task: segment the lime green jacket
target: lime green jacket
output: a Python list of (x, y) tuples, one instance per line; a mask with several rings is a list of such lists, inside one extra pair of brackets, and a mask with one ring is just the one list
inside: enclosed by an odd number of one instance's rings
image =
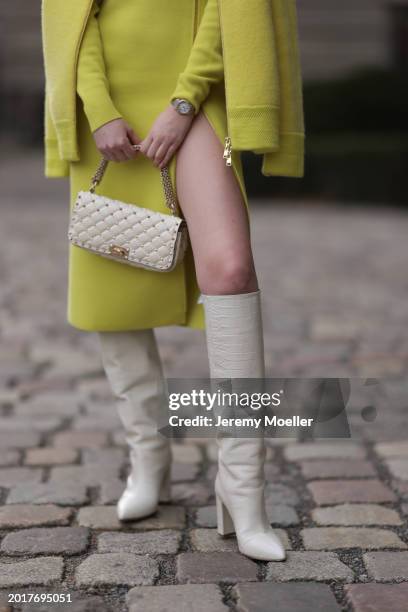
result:
[[(180, 75), (170, 98), (177, 97), (187, 98), (194, 104), (196, 113), (207, 96), (212, 83), (224, 79), (228, 130), (232, 149), (252, 151), (263, 155), (262, 172), (265, 176), (283, 176), (302, 177), (304, 173), (304, 125), (301, 70), (298, 43), (296, 0), (208, 0), (185, 69)], [(80, 159), (76, 126), (77, 98), (81, 82), (78, 78), (78, 63), (79, 51), (84, 34), (93, 39), (94, 50), (93, 61), (103, 62), (103, 54), (98, 52), (97, 24), (94, 0), (42, 0), (42, 29), (45, 78), (44, 124), (45, 172), (46, 177), (69, 176), (69, 163)], [(120, 115), (108, 95), (100, 96), (99, 87), (109, 92), (109, 85), (104, 79), (86, 100), (94, 100), (93, 131), (102, 124)]]

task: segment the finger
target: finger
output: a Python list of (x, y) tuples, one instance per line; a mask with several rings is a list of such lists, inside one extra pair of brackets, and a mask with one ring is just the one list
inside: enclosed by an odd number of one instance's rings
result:
[(128, 159), (126, 155), (123, 150), (123, 147), (118, 147), (116, 151), (117, 160), (120, 162), (122, 161), (126, 161)]
[(152, 138), (149, 134), (146, 138), (139, 143), (140, 147), (140, 152), (145, 155), (146, 155), (147, 151), (153, 139)]
[(118, 156), (116, 148), (112, 147), (110, 150), (111, 160), (117, 162), (121, 161), (120, 160)]
[(152, 160), (154, 160), (156, 153), (161, 144), (161, 142), (157, 140), (153, 140), (147, 150), (146, 155)]
[(168, 151), (170, 145), (167, 143), (162, 142), (158, 149), (157, 149), (154, 157), (154, 161), (155, 165), (160, 165), (165, 157)]
[(111, 153), (108, 149), (104, 148), (102, 149), (100, 149), (100, 151), (103, 157), (109, 161), (114, 161)]
[(160, 168), (164, 168), (163, 167), (168, 165), (177, 149), (177, 146), (174, 144), (172, 144), (169, 148), (166, 154), (166, 155), (160, 165)]
[(122, 151), (126, 158), (127, 159), (132, 159), (135, 155), (137, 152), (133, 147), (129, 139), (128, 138), (125, 144), (122, 148)]
[(140, 139), (131, 127), (130, 126), (127, 130), (127, 134), (130, 142), (132, 143), (130, 144), (138, 144), (140, 143)]

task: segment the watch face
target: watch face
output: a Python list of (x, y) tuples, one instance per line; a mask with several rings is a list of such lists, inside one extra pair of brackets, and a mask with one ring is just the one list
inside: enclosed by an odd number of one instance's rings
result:
[(177, 108), (178, 108), (178, 111), (182, 114), (189, 114), (191, 107), (189, 103), (184, 101), (182, 102), (180, 102)]

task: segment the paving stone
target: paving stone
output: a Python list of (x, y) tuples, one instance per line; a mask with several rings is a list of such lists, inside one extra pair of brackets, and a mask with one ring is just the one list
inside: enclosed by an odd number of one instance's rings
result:
[(12, 406), (18, 402), (20, 398), (20, 395), (18, 389), (7, 389), (3, 388), (1, 389), (0, 390), (0, 406)]
[(183, 463), (187, 464), (200, 463), (201, 461), (201, 453), (197, 445), (189, 444), (177, 444), (173, 443), (172, 446), (173, 460), (177, 463)]
[(205, 472), (205, 478), (207, 481), (214, 482), (215, 480), (218, 469), (218, 465), (214, 463), (210, 463), (212, 464), (209, 464)]
[(62, 578), (63, 568), (63, 558), (53, 556), (51, 557), (43, 557), (10, 563), (0, 563), (0, 587), (7, 588), (12, 588), (29, 585), (46, 585), (51, 584)]
[(408, 458), (406, 459), (391, 459), (386, 461), (386, 465), (393, 476), (399, 480), (408, 481)]
[[(66, 591), (63, 588), (53, 589), (48, 588), (47, 591), (38, 591), (40, 595), (41, 593), (69, 594), (71, 597), (71, 601), (69, 604), (69, 612), (112, 612), (112, 608), (105, 603), (102, 597), (89, 595), (84, 597), (72, 590)], [(63, 610), (63, 604), (58, 608), (56, 608), (55, 604), (43, 604), (36, 603), (32, 604), (27, 604), (21, 607), (21, 612), (56, 612), (57, 609)], [(34, 589), (30, 589), (30, 592), (34, 592)]]
[(317, 341), (338, 340), (353, 340), (361, 334), (361, 326), (359, 320), (342, 321), (337, 317), (325, 316), (321, 316), (311, 321), (311, 327), (310, 334), (312, 339)]
[(177, 578), (179, 582), (186, 583), (203, 583), (224, 582), (253, 581), (257, 581), (257, 567), (256, 563), (240, 554), (232, 552), (196, 553), (186, 552), (177, 556)]
[(61, 376), (68, 378), (91, 376), (99, 373), (102, 367), (97, 355), (93, 354), (79, 353), (76, 347), (65, 346), (66, 344), (60, 345), (52, 344), (48, 347), (33, 344), (31, 348), (31, 352), (30, 358), (37, 363), (48, 363), (47, 375), (51, 378)]
[(0, 507), (0, 529), (12, 528), (54, 525), (68, 525), (72, 513), (72, 509), (64, 508), (60, 508), (54, 505), (46, 505), (42, 506), (17, 504)]
[(25, 381), (29, 381), (35, 378), (37, 370), (36, 366), (24, 360), (6, 360), (8, 361), (1, 364), (0, 375), (0, 385), (5, 387), (10, 386), (20, 385)]
[(123, 528), (138, 530), (169, 529), (180, 529), (184, 527), (185, 523), (185, 510), (181, 507), (169, 505), (161, 505), (157, 513), (142, 520), (121, 522), (117, 518), (115, 506), (90, 506), (79, 509), (77, 520), (80, 525), (89, 527), (94, 529), (111, 530), (119, 530)]
[(385, 376), (396, 376), (401, 375), (404, 371), (404, 360), (397, 355), (381, 357), (375, 360), (370, 360), (363, 356), (361, 360), (357, 354), (352, 360), (352, 365), (356, 368), (358, 376), (362, 378), (375, 378)]
[[(218, 447), (216, 443), (207, 439), (206, 442), (206, 451), (209, 461), (214, 462), (218, 462)], [(267, 438), (265, 441), (266, 445), (266, 461), (270, 461), (275, 457), (274, 449), (267, 445), (269, 444), (276, 443), (278, 439)]]
[(364, 563), (370, 577), (379, 582), (384, 581), (408, 581), (408, 552), (398, 552), (378, 551), (380, 552), (366, 553), (363, 556)]
[(95, 587), (121, 585), (131, 586), (140, 585), (152, 585), (159, 576), (159, 567), (157, 561), (145, 555), (138, 555), (122, 552), (120, 553), (92, 554), (81, 563), (76, 570), (76, 584), (80, 587)]
[(176, 610), (192, 612), (226, 612), (231, 609), (222, 602), (223, 595), (217, 585), (209, 584), (204, 585), (198, 584), (186, 584), (182, 585), (169, 585), (157, 586), (135, 587), (129, 591), (126, 597), (126, 601), (130, 612), (163, 612), (167, 610)]
[(254, 584), (240, 584), (233, 587), (232, 592), (237, 601), (236, 612), (264, 612), (271, 609), (275, 612), (317, 612), (340, 612), (340, 608), (335, 598), (328, 585), (308, 583), (283, 584), (266, 583)]
[(60, 466), (52, 467), (50, 474), (50, 481), (58, 483), (64, 483), (75, 482), (80, 483), (86, 486), (99, 486), (108, 479), (117, 478), (119, 474), (119, 467), (114, 465), (111, 466), (107, 465), (86, 464), (84, 465)]
[(3, 540), (1, 546), (1, 551), (7, 554), (63, 554), (70, 555), (82, 553), (87, 549), (90, 534), (89, 529), (82, 527), (54, 527), (52, 528), (34, 528), (13, 532), (6, 535)]
[[(281, 476), (281, 467), (272, 463), (268, 462), (265, 462), (264, 466), (264, 470), (266, 482), (270, 482), (272, 481), (279, 480)], [(216, 465), (214, 465), (214, 468), (216, 468)], [(215, 475), (214, 473), (214, 477), (215, 479)]]
[(216, 462), (218, 462), (218, 447), (216, 443), (212, 441), (211, 440), (206, 447), (206, 453), (209, 461)]
[[(105, 376), (90, 378), (85, 378), (77, 382), (77, 390), (95, 402), (93, 405), (96, 410), (100, 407), (100, 401), (108, 401), (113, 402), (113, 396), (108, 382)], [(88, 411), (91, 405), (87, 404)]]
[(8, 431), (16, 432), (17, 431), (23, 431), (29, 429), (30, 431), (49, 432), (56, 429), (62, 425), (62, 419), (58, 417), (44, 416), (37, 416), (35, 417), (14, 418), (10, 417), (0, 418), (0, 430), (4, 433)]
[(114, 445), (121, 446), (127, 446), (127, 443), (125, 438), (125, 434), (123, 430), (119, 430), (112, 432), (111, 437)]
[(105, 532), (98, 536), (98, 552), (104, 553), (109, 552), (123, 552), (137, 554), (176, 554), (179, 548), (181, 539), (181, 532), (174, 530), (165, 529), (161, 530), (151, 531), (131, 534), (127, 533)]
[[(234, 552), (238, 552), (237, 540), (235, 536), (224, 537), (219, 535), (216, 529), (192, 529), (190, 532), (190, 537), (193, 548), (198, 551), (203, 552), (226, 552), (230, 551)], [(274, 529), (274, 531), (282, 541), (286, 550), (291, 548), (290, 542), (288, 536), (284, 530), (280, 529)]]
[(112, 448), (87, 448), (81, 450), (82, 464), (95, 464), (99, 466), (103, 465), (114, 466), (118, 469), (121, 469), (125, 459), (124, 449)]
[(87, 431), (105, 431), (109, 432), (114, 430), (121, 426), (120, 420), (118, 416), (113, 414), (108, 417), (103, 414), (103, 417), (99, 416), (79, 416), (74, 419), (72, 423), (72, 430), (84, 432)]
[(291, 506), (283, 505), (278, 505), (274, 503), (267, 499), (266, 502), (266, 510), (269, 521), (271, 524), (285, 526), (297, 525), (300, 521), (298, 516), (295, 510)]
[(72, 385), (70, 379), (64, 376), (50, 378), (46, 377), (41, 378), (37, 377), (33, 380), (27, 381), (23, 381), (19, 386), (21, 397), (30, 396), (40, 393), (47, 393), (53, 391), (67, 391)]
[(173, 463), (171, 471), (171, 478), (172, 482), (187, 481), (192, 481), (196, 479), (200, 470), (200, 466), (194, 463), (190, 464), (182, 463)]
[(0, 468), (0, 486), (5, 487), (12, 487), (21, 483), (40, 483), (43, 473), (42, 469), (29, 468), (25, 467), (9, 467), (7, 468)]
[(11, 490), (5, 503), (10, 504), (29, 503), (38, 504), (48, 504), (52, 503), (64, 506), (79, 506), (88, 502), (88, 496), (86, 486), (80, 482), (72, 481), (49, 481), (45, 483), (22, 484), (15, 487)]
[(125, 483), (118, 478), (110, 478), (101, 482), (100, 488), (98, 496), (98, 503), (103, 505), (107, 505), (116, 504), (116, 503), (125, 489)]
[(27, 465), (47, 465), (70, 464), (74, 463), (78, 460), (79, 454), (78, 450), (69, 448), (41, 447), (43, 448), (35, 448), (27, 449), (24, 462)]
[(353, 459), (361, 459), (365, 457), (366, 453), (364, 447), (353, 442), (340, 442), (333, 441), (329, 442), (313, 442), (294, 444), (287, 446), (284, 450), (285, 458), (290, 461), (298, 461), (306, 459), (323, 458), (337, 458), (342, 459), (346, 458)]
[(208, 482), (196, 481), (198, 482), (179, 483), (172, 485), (171, 492), (174, 503), (185, 505), (205, 505), (214, 498), (213, 484)]
[(204, 527), (217, 527), (216, 512), (216, 506), (204, 506), (206, 507), (198, 508), (196, 511), (195, 523), (199, 526)]
[(353, 576), (352, 570), (339, 560), (338, 556), (334, 553), (330, 552), (314, 552), (288, 551), (286, 560), (282, 563), (272, 561), (267, 564), (266, 580), (283, 582), (294, 580), (313, 580), (317, 581), (336, 580), (352, 580)]
[(383, 612), (388, 609), (392, 608), (392, 612), (406, 612), (407, 608), (408, 594), (408, 583), (394, 584), (378, 584), (372, 583), (370, 584), (355, 584), (346, 586), (347, 599), (352, 604), (354, 612)]
[(307, 486), (312, 494), (315, 501), (318, 505), (335, 504), (345, 502), (357, 502), (376, 503), (396, 501), (396, 496), (390, 489), (379, 480), (375, 479), (368, 479), (364, 480), (325, 480), (309, 482)]
[(404, 500), (408, 501), (408, 483), (407, 481), (403, 481), (395, 480), (397, 481), (392, 481), (392, 486), (397, 492), (399, 497), (403, 500)]
[(194, 550), (201, 552), (238, 552), (237, 540), (235, 536), (221, 537), (215, 529), (194, 529), (190, 531), (190, 538)]
[(21, 448), (39, 446), (41, 439), (41, 434), (37, 432), (31, 431), (16, 431), (10, 432), (0, 432), (0, 448), (4, 449), (7, 448)]
[(53, 443), (56, 447), (60, 446), (76, 448), (99, 448), (107, 445), (108, 439), (108, 433), (101, 431), (64, 431), (54, 435), (53, 439)]
[(317, 528), (306, 528), (301, 531), (301, 535), (303, 539), (305, 548), (311, 550), (317, 550), (347, 548), (357, 547), (365, 549), (396, 548), (406, 548), (407, 546), (394, 532), (385, 529), (342, 527), (319, 527)]
[(279, 483), (267, 483), (265, 489), (265, 495), (266, 501), (276, 505), (291, 506), (297, 505), (300, 502), (299, 497), (295, 489), (283, 484)]
[(368, 460), (354, 459), (326, 459), (324, 460), (312, 460), (302, 462), (300, 466), (303, 476), (308, 479), (323, 478), (344, 478), (369, 477), (377, 476), (373, 465)]
[(20, 457), (20, 453), (16, 450), (4, 449), (0, 449), (0, 466), (11, 466), (16, 465), (19, 463)]
[(80, 411), (81, 398), (71, 390), (68, 392), (59, 391), (61, 392), (51, 391), (47, 393), (42, 393), (16, 405), (14, 411), (15, 415), (22, 417), (49, 415), (64, 417), (75, 417)]
[(408, 457), (408, 440), (403, 441), (387, 442), (376, 443), (375, 450), (380, 456), (385, 457)]
[(112, 417), (113, 415), (118, 416), (118, 414), (114, 399), (106, 401), (106, 398), (100, 400), (96, 402), (87, 398), (85, 412), (87, 416), (95, 418), (96, 417), (103, 418), (107, 417), (108, 418)]
[(401, 525), (403, 521), (395, 510), (378, 505), (372, 504), (342, 504), (342, 505), (323, 508), (316, 508), (312, 510), (312, 519), (318, 524), (325, 525)]
[[(281, 469), (279, 465), (275, 465), (267, 462), (264, 465), (265, 478), (267, 482), (274, 481), (279, 479), (281, 475)], [(214, 482), (217, 474), (218, 468), (217, 464), (213, 463), (214, 464), (209, 464), (205, 474), (205, 478), (207, 481)]]

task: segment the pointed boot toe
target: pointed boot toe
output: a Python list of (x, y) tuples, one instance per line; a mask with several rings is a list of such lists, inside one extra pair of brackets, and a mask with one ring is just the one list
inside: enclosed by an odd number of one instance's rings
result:
[(144, 499), (135, 493), (127, 491), (125, 491), (117, 503), (117, 515), (119, 520), (124, 521), (136, 520), (144, 518), (153, 514), (158, 510), (157, 501), (150, 499)]
[(242, 540), (238, 540), (238, 546), (241, 553), (253, 559), (265, 561), (282, 561), (286, 559), (286, 554), (284, 546), (278, 536), (271, 530), (270, 532), (254, 534), (247, 539)]

